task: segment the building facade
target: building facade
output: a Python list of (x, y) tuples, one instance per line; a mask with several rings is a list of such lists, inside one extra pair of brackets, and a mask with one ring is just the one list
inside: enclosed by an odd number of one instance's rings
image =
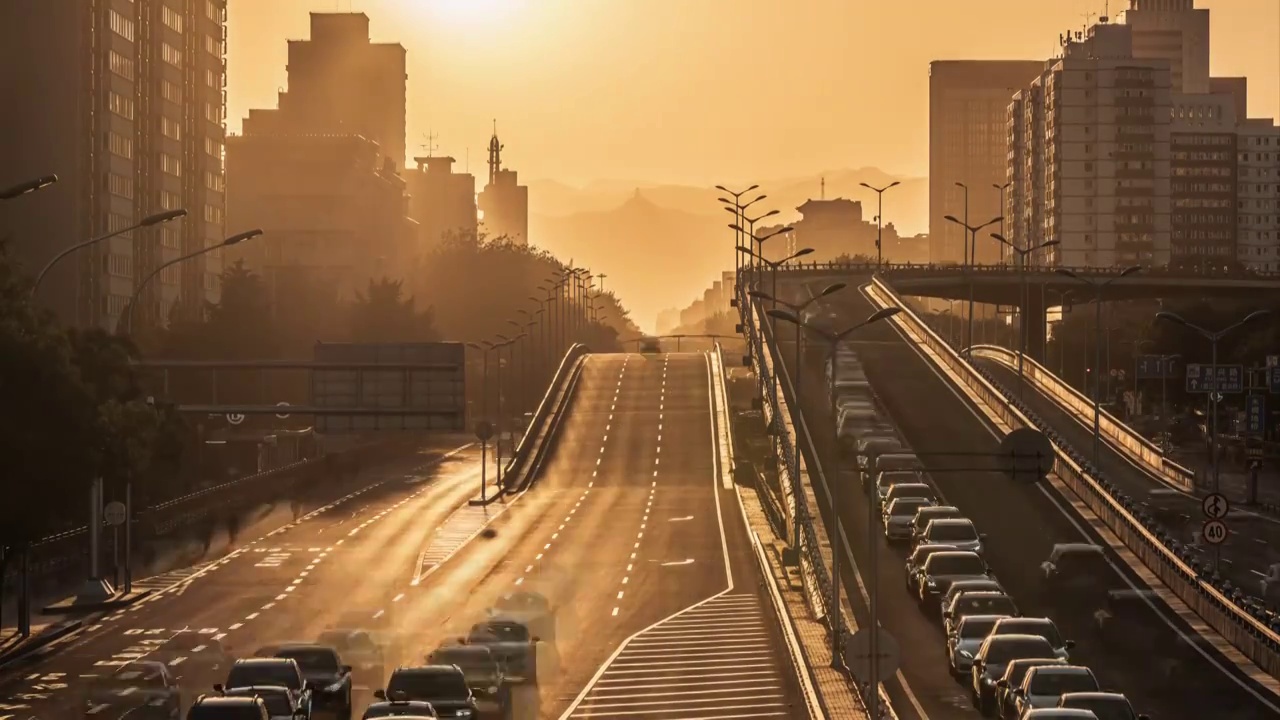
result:
[(1210, 45), (1210, 10), (1194, 8), (1194, 0), (1129, 0), (1129, 9), (1123, 13), (1123, 23), (1132, 29), (1132, 54), (1136, 59), (1161, 59), (1169, 62), (1171, 85), (1175, 91), (1190, 94), (1203, 94), (1211, 92), (1211, 81), (1209, 73)]
[(517, 171), (502, 167), (501, 152), (504, 148), (495, 131), (489, 143), (489, 178), (486, 186), (478, 197), (478, 206), (481, 214), (484, 232), (491, 239), (504, 238), (509, 242), (521, 245), (529, 245), (528, 220), (528, 188), (519, 184)]
[(1170, 142), (1171, 266), (1183, 268), (1229, 268), (1237, 262), (1237, 219), (1236, 104), (1231, 95), (1174, 93), (1172, 101)]
[(1280, 167), (1280, 129), (1272, 119), (1247, 119), (1237, 125), (1237, 187), (1236, 200), (1239, 237), (1237, 248), (1239, 262), (1249, 269), (1269, 272), (1280, 271)]
[[(141, 219), (163, 210), (185, 208), (188, 216), (170, 223), (126, 232), (68, 256), (43, 282), (39, 296), (63, 321), (81, 327), (117, 328), (139, 280), (165, 262), (218, 243), (226, 236), (224, 188), (226, 0), (52, 0), (0, 3), (0, 56), (13, 71), (7, 77), (4, 112), (0, 113), (0, 135), (11, 139), (0, 172), (0, 185), (55, 173), (59, 183), (0, 210), (0, 236), (12, 237), (11, 253), (33, 275), (60, 251), (85, 240), (135, 226)], [(141, 291), (134, 319), (141, 325), (165, 321), (176, 312), (194, 315), (218, 296), (219, 250), (164, 271)]]
[(446, 156), (415, 157), (417, 168), (408, 170), (405, 174), (410, 199), (409, 206), (410, 217), (417, 222), (421, 248), (425, 252), (450, 236), (475, 237), (478, 223), (475, 177), (468, 173), (453, 172), (454, 158)]
[[(1040, 61), (976, 61), (935, 61), (930, 64), (929, 115), (929, 217), (930, 261), (934, 263), (959, 263), (963, 261), (967, 242), (965, 230), (945, 219), (948, 214), (977, 225), (1002, 214), (1002, 192), (999, 188), (1007, 181), (1007, 108), (1014, 93), (1027, 86), (1044, 68)], [(983, 232), (979, 234), (975, 255), (978, 263), (998, 262), (1003, 256), (1002, 245)]]

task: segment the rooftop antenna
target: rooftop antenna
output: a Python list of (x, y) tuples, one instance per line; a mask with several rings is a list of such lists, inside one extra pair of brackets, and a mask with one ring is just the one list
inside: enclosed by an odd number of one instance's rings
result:
[(825, 177), (823, 176), (820, 180), (820, 199), (825, 201)]
[(1107, 24), (1110, 18), (1109, 9), (1109, 0), (1104, 0), (1104, 14), (1100, 16), (1099, 21), (1103, 24)]
[(434, 151), (439, 147), (434, 141), (438, 139), (438, 135), (430, 131), (423, 137), (427, 140), (426, 144), (419, 146), (426, 151), (428, 157), (434, 157)]
[(493, 121), (493, 134), (488, 146), (489, 156), (488, 164), (489, 166), (489, 185), (494, 185), (496, 182), (496, 178), (501, 168), (501, 160), (500, 155), (501, 151), (504, 147), (500, 142), (496, 132), (496, 118)]
[(1096, 13), (1088, 12), (1081, 14), (1084, 20), (1084, 24), (1082, 26), (1082, 34), (1087, 33), (1089, 23), (1093, 18), (1097, 17)]

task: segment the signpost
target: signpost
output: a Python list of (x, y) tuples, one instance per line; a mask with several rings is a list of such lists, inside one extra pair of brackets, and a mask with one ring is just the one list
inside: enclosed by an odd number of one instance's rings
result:
[(1202, 510), (1205, 516), (1209, 520), (1220, 520), (1226, 517), (1230, 508), (1229, 502), (1224, 495), (1217, 493), (1212, 493), (1204, 497), (1202, 501)]
[[(1225, 542), (1229, 534), (1228, 528), (1225, 523), (1219, 520), (1210, 520), (1205, 522), (1202, 531), (1202, 535), (1206, 542), (1212, 545), (1218, 546)], [(1217, 556), (1218, 549), (1215, 547), (1215, 572), (1217, 564)]]
[(1056, 459), (1052, 443), (1043, 433), (1032, 428), (1020, 428), (1012, 431), (1002, 440), (998, 452), (998, 460), (1003, 471), (1013, 479), (1029, 483), (1039, 482), (1044, 479), (1051, 470)]
[(1245, 413), (1246, 419), (1246, 431), (1248, 435), (1265, 436), (1266, 417), (1265, 412), (1265, 396), (1260, 394), (1247, 396)]
[(225, 416), (228, 423), (234, 426), (237, 426), (244, 422), (246, 416), (244, 414), (236, 413), (229, 413)]
[(1174, 375), (1176, 357), (1161, 355), (1141, 355), (1136, 360), (1135, 374), (1137, 379), (1162, 379), (1176, 376)]
[(482, 448), (481, 479), (481, 503), (487, 503), (487, 444), (494, 434), (494, 427), (488, 420), (480, 420), (475, 427), (475, 436), (481, 443)]
[[(282, 413), (277, 413), (276, 417), (281, 420), (290, 418), (290, 414), (286, 412)], [(276, 404), (276, 407), (283, 408), (288, 408), (291, 404), (285, 401), (281, 401)]]
[(1226, 539), (1229, 533), (1224, 521), (1230, 510), (1230, 504), (1227, 498), (1219, 493), (1213, 493), (1204, 497), (1202, 501), (1202, 511), (1206, 519), (1202, 527), (1201, 536), (1205, 541), (1214, 547), (1213, 560), (1213, 568), (1215, 572), (1218, 570), (1220, 558), (1220, 546)]
[(848, 642), (845, 652), (845, 660), (855, 679), (868, 684), (867, 700), (873, 711), (878, 709), (879, 703), (878, 686), (884, 679), (892, 677), (899, 669), (901, 656), (899, 645), (894, 637), (883, 627), (877, 627), (874, 634), (868, 626), (858, 630)]
[(1240, 393), (1244, 391), (1244, 370), (1242, 365), (1220, 365), (1188, 364), (1186, 368), (1186, 391), (1197, 393), (1203, 392)]
[(106, 524), (112, 526), (119, 526), (125, 523), (126, 515), (126, 507), (124, 503), (118, 501), (114, 501), (105, 505), (103, 509), (103, 519)]
[[(422, 364), (422, 369), (317, 369), (312, 372), (312, 404), (321, 407), (347, 408), (352, 407), (385, 408), (390, 412), (358, 415), (316, 414), (316, 432), (340, 433), (382, 430), (420, 430), (450, 432), (466, 431), (465, 344), (452, 342), (427, 342), (422, 343), (320, 343), (315, 346), (314, 361), (327, 363)], [(407, 408), (418, 412), (404, 413)]]

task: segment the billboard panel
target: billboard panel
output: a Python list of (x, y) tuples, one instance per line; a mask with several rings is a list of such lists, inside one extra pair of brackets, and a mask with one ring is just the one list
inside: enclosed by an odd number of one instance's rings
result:
[(339, 433), (396, 430), (459, 432), (466, 431), (465, 366), (465, 347), (462, 343), (436, 342), (432, 343), (316, 343), (313, 357), (317, 363), (369, 363), (390, 365), (387, 370), (349, 369), (315, 369), (312, 373), (312, 404), (318, 407), (375, 409), (386, 408), (387, 414), (317, 414), (315, 430), (324, 433)]

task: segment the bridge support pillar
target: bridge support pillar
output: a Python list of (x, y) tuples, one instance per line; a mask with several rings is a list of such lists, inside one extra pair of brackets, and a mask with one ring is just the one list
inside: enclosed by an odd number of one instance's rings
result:
[(1045, 359), (1047, 335), (1047, 303), (1041, 288), (1031, 287), (1027, 289), (1026, 300), (1020, 308), (1020, 322), (1026, 323), (1026, 351), (1028, 356), (1042, 363)]

